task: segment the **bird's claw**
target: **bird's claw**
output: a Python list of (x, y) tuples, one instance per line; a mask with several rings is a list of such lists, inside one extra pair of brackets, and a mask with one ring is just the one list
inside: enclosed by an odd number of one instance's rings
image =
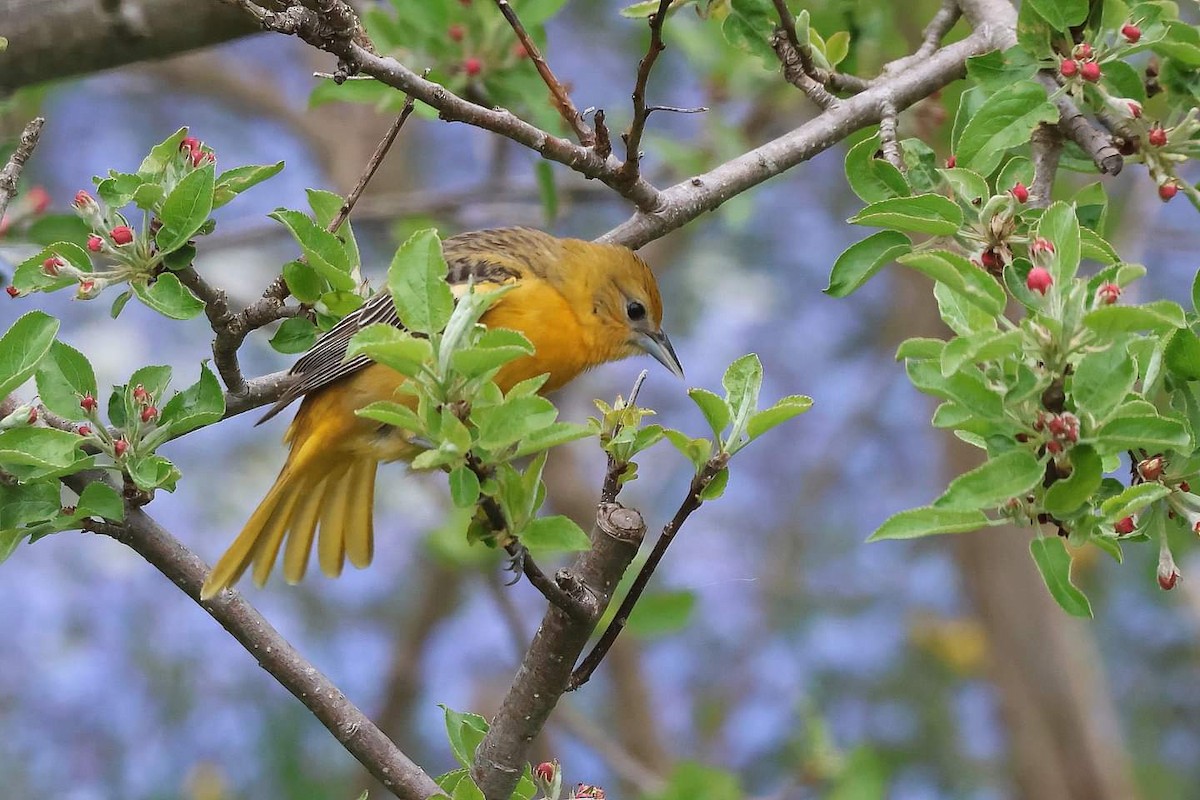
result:
[(514, 543), (507, 548), (508, 558), (503, 570), (514, 573), (512, 579), (504, 583), (505, 586), (509, 586), (514, 585), (519, 582), (521, 577), (524, 573), (525, 563), (528, 553), (527, 547), (519, 543)]

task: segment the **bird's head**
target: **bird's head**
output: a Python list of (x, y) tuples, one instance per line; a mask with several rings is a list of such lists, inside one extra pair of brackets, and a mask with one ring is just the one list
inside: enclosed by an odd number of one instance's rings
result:
[(679, 378), (684, 376), (683, 369), (662, 326), (663, 306), (657, 282), (648, 265), (631, 250), (622, 246), (567, 240), (568, 249), (577, 251), (566, 261), (586, 279), (576, 285), (580, 291), (573, 300), (581, 317), (590, 315), (599, 361), (617, 360), (644, 353), (653, 357)]

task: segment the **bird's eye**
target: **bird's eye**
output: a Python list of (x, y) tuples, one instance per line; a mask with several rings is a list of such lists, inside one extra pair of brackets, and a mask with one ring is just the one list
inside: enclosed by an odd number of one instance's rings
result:
[(627, 313), (628, 317), (631, 321), (638, 322), (645, 318), (646, 312), (645, 308), (642, 303), (635, 301), (630, 301), (627, 306)]

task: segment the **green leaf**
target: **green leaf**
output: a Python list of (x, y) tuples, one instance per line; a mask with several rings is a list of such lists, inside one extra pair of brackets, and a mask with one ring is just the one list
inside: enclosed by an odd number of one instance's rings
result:
[(1200, 380), (1200, 338), (1188, 328), (1179, 328), (1169, 335), (1164, 352), (1164, 363), (1167, 369), (1186, 381)]
[(752, 440), (780, 424), (808, 411), (812, 406), (812, 398), (804, 395), (792, 395), (783, 398), (770, 407), (754, 414), (749, 419), (746, 430), (748, 436)]
[(208, 219), (213, 207), (214, 195), (214, 166), (210, 163), (192, 171), (180, 180), (164, 200), (159, 215), (163, 225), (155, 235), (155, 242), (160, 252), (168, 253), (178, 249), (190, 240)]
[(899, 197), (882, 200), (872, 203), (848, 220), (854, 224), (889, 228), (895, 230), (922, 233), (938, 236), (951, 236), (963, 225), (963, 211), (957, 204), (942, 195), (934, 194), (923, 194), (910, 197)]
[(1081, 256), (1081, 242), (1080, 229), (1073, 207), (1059, 200), (1047, 208), (1038, 222), (1037, 235), (1052, 242), (1055, 248), (1049, 266), (1049, 270), (1056, 281), (1062, 284), (1074, 278), (1078, 269)]
[(1172, 490), (1160, 482), (1147, 482), (1128, 487), (1118, 494), (1103, 501), (1100, 508), (1104, 521), (1110, 525), (1119, 520), (1138, 513), (1155, 502), (1167, 496)]
[(401, 320), (411, 331), (429, 334), (441, 331), (446, 326), (454, 307), (454, 298), (445, 278), (447, 271), (440, 240), (435, 229), (426, 229), (414, 233), (396, 252), (388, 271), (388, 288), (392, 295)]
[(890, 517), (866, 540), (869, 542), (893, 539), (911, 539), (930, 535), (973, 531), (988, 526), (989, 519), (980, 511), (960, 510), (927, 506), (901, 512)]
[(422, 434), (425, 430), (425, 426), (418, 414), (408, 407), (398, 403), (387, 401), (378, 401), (356, 411), (358, 416), (379, 421), (416, 434)]
[(298, 260), (293, 260), (284, 265), (282, 272), (285, 282), (291, 294), (300, 302), (310, 305), (316, 303), (329, 288), (328, 282), (323, 278), (306, 262)]
[(908, 359), (925, 360), (940, 360), (941, 354), (948, 343), (939, 339), (920, 337), (914, 337), (903, 341), (897, 349), (895, 357), (897, 361)]
[(970, 263), (964, 256), (948, 251), (939, 250), (915, 252), (899, 257), (898, 262), (925, 274), (978, 307), (990, 317), (995, 318), (1003, 312), (1006, 302), (1005, 290), (986, 272)]
[(213, 204), (213, 208), (217, 208), (226, 204), (239, 194), (279, 173), (284, 167), (284, 162), (280, 161), (271, 165), (244, 165), (227, 170), (216, 177)]
[(494, 450), (514, 444), (526, 436), (553, 423), (557, 416), (557, 410), (550, 401), (540, 396), (525, 396), (508, 399), (500, 405), (472, 409), (471, 418), (478, 430), (478, 445), (487, 449)]
[(42, 360), (51, 350), (59, 325), (57, 320), (40, 311), (30, 311), (19, 318), (0, 339), (0, 399), (6, 398), (11, 392), (19, 387), (34, 374)]
[(1084, 22), (1087, 17), (1089, 8), (1088, 0), (1027, 0), (1033, 8), (1041, 16), (1055, 29), (1061, 32), (1067, 32), (1070, 27)]
[(1143, 330), (1155, 332), (1164, 332), (1187, 326), (1184, 311), (1178, 304), (1170, 301), (1157, 301), (1135, 306), (1112, 305), (1098, 308), (1086, 314), (1083, 321), (1085, 326), (1097, 333), (1103, 338), (1111, 338), (1114, 334)]
[(701, 438), (691, 438), (679, 431), (672, 429), (664, 429), (663, 434), (668, 441), (686, 458), (693, 463), (697, 471), (703, 468), (712, 454), (712, 441)]
[(1044, 467), (1034, 455), (1026, 450), (1013, 450), (988, 460), (982, 465), (962, 474), (953, 480), (943, 495), (934, 503), (934, 507), (958, 510), (993, 508), (1001, 505), (1011, 498), (1023, 496), (1041, 482), (1045, 473)]
[(59, 341), (54, 341), (48, 354), (41, 362), (36, 373), (36, 383), (40, 400), (49, 410), (69, 420), (83, 420), (87, 416), (79, 404), (84, 395), (96, 396), (98, 392), (96, 380), (91, 364), (79, 351)]
[(729, 472), (728, 468), (723, 468), (713, 475), (712, 480), (708, 482), (700, 492), (698, 497), (703, 501), (708, 501), (715, 500), (723, 495), (729, 480)]
[(456, 758), (463, 767), (469, 769), (473, 763), (475, 751), (489, 729), (487, 720), (476, 714), (455, 711), (446, 706), (442, 705), (445, 716), (445, 725), (449, 741)]
[(651, 592), (643, 595), (628, 618), (627, 629), (631, 634), (643, 638), (653, 638), (677, 632), (687, 626), (694, 612), (697, 598), (694, 592), (685, 590)]
[(1072, 584), (1070, 576), (1071, 558), (1062, 539), (1056, 537), (1039, 537), (1030, 542), (1030, 551), (1041, 575), (1051, 594), (1063, 609), (1074, 616), (1091, 618), (1092, 614), (1090, 604), (1086, 596)]
[(292, 354), (305, 352), (311, 348), (317, 337), (318, 332), (316, 327), (311, 321), (304, 317), (293, 317), (283, 321), (269, 341), (270, 345), (278, 352), (286, 354)]
[(939, 365), (929, 361), (908, 360), (906, 364), (906, 371), (915, 388), (927, 394), (955, 401), (960, 405), (970, 409), (981, 418), (993, 420), (1004, 419), (1004, 408), (1002, 397), (984, 382), (977, 370), (963, 370), (948, 376), (942, 376)]
[(532, 343), (520, 332), (502, 328), (493, 328), (484, 331), (470, 348), (455, 351), (451, 357), (451, 362), (455, 370), (468, 378), (478, 377), (511, 361), (526, 355), (531, 355), (535, 352)]
[(207, 366), (202, 364), (200, 377), (196, 383), (181, 392), (177, 393), (162, 407), (159, 420), (159, 427), (169, 429), (170, 437), (177, 437), (193, 430), (219, 421), (224, 415), (226, 406), (223, 392), (215, 375)]
[(1097, 444), (1103, 447), (1104, 451), (1114, 452), (1132, 449), (1145, 449), (1149, 451), (1175, 450), (1184, 451), (1191, 446), (1191, 437), (1184, 424), (1174, 419), (1152, 416), (1128, 416), (1118, 415), (1104, 423), (1096, 432)]
[(1102, 460), (1092, 447), (1085, 445), (1078, 445), (1069, 452), (1073, 471), (1067, 478), (1058, 480), (1047, 489), (1044, 497), (1043, 506), (1046, 511), (1061, 518), (1070, 515), (1086, 502), (1100, 488), (1103, 472)]
[(527, 527), (522, 530), (519, 537), (521, 542), (533, 553), (564, 552), (576, 552), (589, 550), (592, 545), (587, 534), (570, 518), (562, 515), (535, 518), (530, 521)]
[(476, 504), (480, 495), (480, 483), (478, 478), (472, 470), (463, 464), (451, 471), (449, 475), (449, 484), (452, 501), (457, 508), (470, 508)]
[(880, 147), (879, 136), (872, 136), (853, 146), (847, 153), (845, 161), (845, 172), (852, 191), (866, 203), (870, 204), (891, 198), (908, 196), (912, 193), (903, 174), (893, 165), (885, 159), (875, 157)]
[(1090, 412), (1100, 421), (1117, 407), (1132, 389), (1137, 377), (1137, 369), (1121, 339), (1106, 349), (1086, 354), (1077, 364), (1071, 379), (1070, 392), (1078, 410)]
[(163, 488), (169, 491), (173, 491), (180, 474), (171, 462), (162, 456), (153, 455), (130, 458), (126, 459), (126, 469), (134, 483), (145, 492), (157, 488)]
[(268, 216), (285, 225), (297, 241), (308, 264), (320, 275), (327, 280), (332, 288), (342, 291), (349, 291), (355, 289), (355, 280), (350, 273), (351, 265), (343, 244), (336, 235), (319, 226), (309, 217), (301, 212), (279, 208)]
[(46, 259), (55, 256), (61, 257), (71, 265), (82, 272), (89, 273), (93, 271), (90, 258), (83, 248), (69, 242), (56, 242), (18, 264), (14, 272), (12, 285), (23, 292), (42, 291), (54, 291), (63, 287), (75, 285), (76, 280), (63, 273), (56, 277), (48, 276), (43, 269), (43, 264)]
[(756, 354), (752, 353), (738, 358), (728, 367), (722, 378), (722, 384), (726, 392), (726, 403), (736, 421), (746, 419), (756, 408), (763, 377), (763, 370), (761, 362)]
[(554, 422), (553, 424), (540, 428), (522, 438), (512, 456), (514, 458), (519, 458), (537, 453), (562, 444), (591, 436), (593, 432), (588, 426), (565, 422)]
[(91, 481), (85, 487), (76, 504), (76, 517), (99, 517), (115, 521), (123, 520), (124, 510), (124, 504), (121, 495), (112, 487), (101, 481)]
[(1015, 82), (1034, 78), (1037, 71), (1037, 64), (1026, 51), (1019, 47), (1013, 47), (1003, 52), (996, 50), (981, 55), (968, 58), (967, 65), (968, 75), (973, 82), (992, 92), (996, 91)]
[(713, 392), (700, 388), (692, 388), (687, 391), (689, 396), (698, 407), (708, 423), (715, 437), (719, 438), (725, 429), (732, 421), (732, 411), (728, 403)]
[(153, 283), (133, 282), (130, 286), (140, 301), (148, 307), (169, 318), (181, 320), (191, 319), (204, 311), (204, 303), (192, 293), (190, 289), (183, 285), (175, 274), (166, 271), (153, 279)]
[(984, 175), (990, 174), (1007, 149), (1028, 142), (1032, 132), (1039, 123), (1058, 121), (1058, 110), (1047, 99), (1046, 89), (1038, 83), (1031, 81), (1018, 81), (1000, 90), (985, 100), (980, 108), (967, 123), (955, 150), (958, 164)]
[(349, 344), (346, 357), (350, 358), (359, 355), (366, 355), (374, 361), (410, 377), (418, 375), (421, 371), (432, 359), (432, 347), (428, 339), (415, 337), (409, 332), (384, 323), (374, 323), (354, 334)]
[[(48, 520), (58, 515), (61, 509), (60, 488), (57, 482), (45, 482), (11, 485), (0, 483), (0, 532), (10, 531), (21, 526)], [(5, 558), (4, 545), (0, 542), (0, 562)]]
[(839, 255), (833, 266), (825, 293), (837, 298), (846, 297), (862, 285), (883, 267), (913, 250), (907, 236), (896, 231), (886, 230), (877, 232), (851, 246)]
[(52, 471), (70, 467), (79, 461), (80, 453), (79, 448), (84, 438), (72, 432), (49, 428), (31, 427), (21, 427), (0, 431), (0, 464), (12, 471), (12, 467), (25, 466)]
[(137, 171), (138, 176), (147, 181), (156, 181), (160, 180), (168, 164), (181, 158), (179, 154), (181, 141), (187, 134), (187, 128), (183, 127), (152, 148), (150, 152), (142, 161)]

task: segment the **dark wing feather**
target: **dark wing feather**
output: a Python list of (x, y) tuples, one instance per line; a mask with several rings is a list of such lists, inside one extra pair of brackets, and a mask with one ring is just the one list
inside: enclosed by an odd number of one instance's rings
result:
[[(403, 328), (389, 291), (381, 290), (369, 298), (359, 309), (345, 317), (318, 339), (311, 350), (299, 359), (288, 372), (292, 379), (282, 396), (256, 424), (264, 423), (297, 399), (360, 370), (372, 362), (365, 355), (346, 359), (346, 353), (351, 339), (359, 331), (372, 324), (381, 323)], [(550, 235), (525, 229), (496, 229), (453, 237), (444, 242), (444, 250), (448, 265), (448, 280), (452, 286), (464, 285), (473, 279), (477, 283), (505, 283), (520, 277), (526, 265), (506, 257), (504, 246), (526, 238), (556, 242)]]

